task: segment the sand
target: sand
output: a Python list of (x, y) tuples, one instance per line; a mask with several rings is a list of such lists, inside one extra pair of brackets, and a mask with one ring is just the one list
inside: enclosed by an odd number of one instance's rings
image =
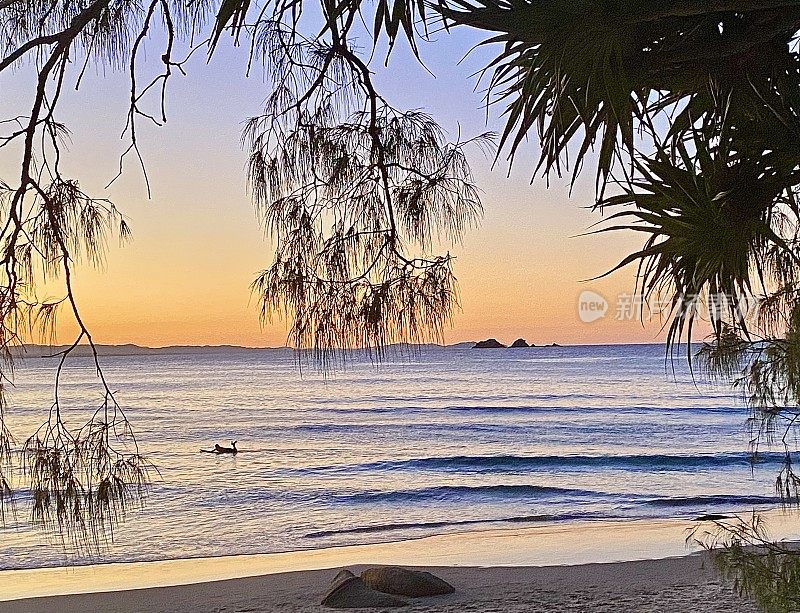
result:
[[(430, 612), (598, 612), (657, 611), (676, 613), (714, 612), (756, 612), (756, 608), (719, 580), (707, 555), (695, 555), (680, 558), (614, 563), (540, 567), (432, 567), (426, 568), (456, 586), (456, 593), (448, 596), (418, 600), (399, 611)], [(52, 611), (60, 613), (84, 613), (88, 611), (141, 612), (155, 613), (162, 612), (314, 612), (329, 611), (318, 604), (336, 569), (275, 574), (181, 586), (18, 600), (0, 603), (0, 612), (26, 613)], [(364, 567), (352, 566), (351, 570), (358, 571)]]

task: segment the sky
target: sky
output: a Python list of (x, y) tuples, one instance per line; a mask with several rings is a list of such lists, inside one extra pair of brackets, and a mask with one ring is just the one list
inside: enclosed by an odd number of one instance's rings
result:
[[(92, 195), (109, 197), (128, 219), (134, 239), (122, 247), (112, 241), (104, 268), (78, 267), (75, 286), (82, 313), (97, 342), (162, 346), (179, 344), (265, 346), (284, 345), (288, 328), (283, 320), (261, 325), (258, 301), (250, 292), (250, 283), (271, 261), (273, 246), (261, 228), (246, 187), (245, 155), (240, 139), (243, 120), (259, 112), (270, 87), (258, 69), (245, 75), (246, 50), (224, 43), (209, 64), (201, 51), (186, 64), (187, 76), (177, 75), (170, 80), (167, 99), (168, 121), (162, 128), (139, 122), (139, 139), (151, 186), (151, 198), (133, 157), (127, 157), (123, 176), (108, 188), (127, 143), (119, 138), (125, 122), (130, 85), (125, 71), (88, 72), (78, 91), (65, 90), (58, 117), (69, 126), (73, 136), (63, 166)], [(444, 338), (450, 343), (494, 337), (508, 344), (520, 336), (535, 344), (653, 342), (664, 339), (658, 317), (644, 326), (631, 308), (635, 270), (631, 267), (594, 281), (640, 245), (641, 237), (628, 234), (581, 236), (603, 217), (589, 209), (594, 197), (594, 170), (589, 164), (571, 193), (568, 179), (532, 179), (538, 143), (529, 142), (510, 169), (502, 160), (495, 165), (476, 150), (469, 156), (486, 211), (481, 225), (452, 248), (462, 304)], [(427, 71), (400, 45), (384, 70), (376, 57), (377, 79), (387, 98), (398, 108), (424, 108), (442, 123), (451, 137), (501, 129), (500, 107), (486, 109), (477, 73), (492, 56), (493, 50), (485, 47), (463, 57), (482, 37), (467, 31), (439, 35), (421, 51)], [(0, 81), (0, 111), (4, 117), (25, 111), (32, 99), (31, 74), (25, 67)], [(590, 322), (580, 316), (579, 296), (588, 290), (608, 303), (604, 315)], [(158, 39), (148, 41), (140, 81), (158, 69)], [(76, 330), (67, 317), (61, 316), (57, 342), (69, 342)], [(13, 155), (0, 156), (0, 177), (15, 171)]]

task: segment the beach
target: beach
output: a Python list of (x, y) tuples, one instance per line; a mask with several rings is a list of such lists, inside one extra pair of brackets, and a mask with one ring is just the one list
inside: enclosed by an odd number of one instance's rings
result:
[[(684, 520), (643, 520), (557, 524), (512, 530), (474, 531), (393, 542), (281, 553), (0, 571), (0, 613), (99, 611), (323, 611), (320, 602), (334, 575), (344, 567), (357, 573), (371, 565), (395, 565), (428, 570), (452, 584), (457, 592), (449, 596), (416, 600), (404, 610), (433, 612), (466, 611), (684, 611), (755, 612), (753, 605), (733, 592), (732, 587), (718, 576), (708, 553), (684, 539), (695, 523)], [(795, 538), (793, 516), (776, 511), (768, 514), (775, 538)]]
[[(734, 594), (730, 586), (722, 583), (714, 573), (713, 565), (705, 554), (658, 560), (547, 567), (441, 567), (426, 568), (457, 588), (453, 595), (419, 599), (403, 610), (431, 613), (464, 611), (491, 612), (636, 611), (747, 613), (757, 610), (752, 604)], [(111, 611), (120, 613), (146, 611), (150, 613), (202, 611), (275, 612), (307, 612), (332, 610), (318, 605), (336, 569), (275, 574), (190, 585), (20, 600), (0, 603), (0, 611), (9, 613)], [(350, 567), (356, 572), (362, 567)]]

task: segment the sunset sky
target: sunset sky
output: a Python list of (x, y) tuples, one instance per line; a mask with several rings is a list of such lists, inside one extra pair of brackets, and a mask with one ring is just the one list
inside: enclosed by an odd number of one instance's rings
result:
[[(133, 230), (133, 240), (122, 248), (112, 243), (104, 270), (80, 269), (76, 287), (83, 313), (98, 342), (150, 345), (197, 344), (282, 345), (286, 339), (286, 324), (279, 321), (262, 329), (258, 319), (258, 304), (248, 288), (256, 273), (271, 262), (271, 244), (260, 228), (245, 184), (245, 154), (239, 142), (243, 119), (259, 112), (268, 87), (258, 70), (245, 78), (245, 50), (226, 47), (208, 65), (201, 51), (187, 65), (188, 76), (175, 75), (170, 83), (167, 126), (160, 128), (139, 122), (139, 140), (149, 171), (153, 197), (149, 201), (140, 170), (132, 157), (127, 158), (125, 174), (108, 190), (104, 186), (116, 173), (119, 156), (127, 143), (118, 139), (125, 122), (129, 85), (125, 71), (87, 75), (79, 91), (66, 90), (59, 117), (72, 129), (73, 141), (63, 167), (91, 194), (108, 196), (126, 215)], [(602, 218), (585, 208), (593, 202), (594, 169), (588, 166), (571, 197), (567, 179), (538, 180), (530, 186), (536, 153), (534, 142), (518, 157), (510, 178), (502, 161), (491, 171), (491, 162), (474, 150), (472, 162), (485, 207), (484, 223), (451, 251), (457, 255), (455, 270), (460, 282), (462, 306), (445, 338), (449, 342), (495, 337), (507, 343), (521, 336), (534, 343), (652, 342), (660, 339), (658, 323), (643, 328), (635, 317), (617, 321), (617, 295), (632, 293), (634, 270), (630, 268), (598, 281), (581, 281), (604, 273), (641, 242), (641, 237), (629, 235), (576, 237)], [(445, 36), (422, 51), (433, 78), (399, 47), (379, 77), (388, 99), (400, 108), (425, 108), (452, 134), (474, 135), (487, 129), (486, 112), (474, 75), (492, 55), (489, 49), (478, 50), (459, 65), (464, 52), (480, 39), (467, 32)], [(4, 116), (28, 109), (33, 89), (25, 69), (0, 81)], [(578, 295), (588, 289), (604, 295), (610, 303), (607, 315), (594, 323), (581, 323), (577, 311)], [(0, 160), (0, 177), (16, 171), (8, 154)], [(499, 107), (489, 111), (488, 129), (500, 129)], [(64, 316), (58, 341), (69, 342), (72, 329)], [(162, 51), (151, 43), (151, 59)]]

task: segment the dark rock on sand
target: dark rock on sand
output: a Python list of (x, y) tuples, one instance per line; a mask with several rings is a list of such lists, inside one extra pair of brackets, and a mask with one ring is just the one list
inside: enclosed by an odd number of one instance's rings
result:
[(514, 348), (526, 348), (530, 347), (530, 346), (525, 339), (521, 338), (519, 338), (512, 343), (511, 347)]
[(368, 587), (381, 592), (414, 598), (434, 596), (455, 593), (455, 588), (445, 581), (428, 572), (412, 570), (394, 566), (368, 568), (361, 573), (361, 578)]
[(503, 348), (507, 347), (501, 343), (493, 338), (491, 338), (486, 340), (478, 342), (474, 345), (473, 349), (480, 349)]
[(405, 601), (390, 595), (370, 588), (358, 577), (348, 570), (342, 570), (334, 578), (329, 589), (323, 598), (321, 605), (329, 607), (343, 609), (356, 608), (379, 608), (400, 607), (408, 605)]

